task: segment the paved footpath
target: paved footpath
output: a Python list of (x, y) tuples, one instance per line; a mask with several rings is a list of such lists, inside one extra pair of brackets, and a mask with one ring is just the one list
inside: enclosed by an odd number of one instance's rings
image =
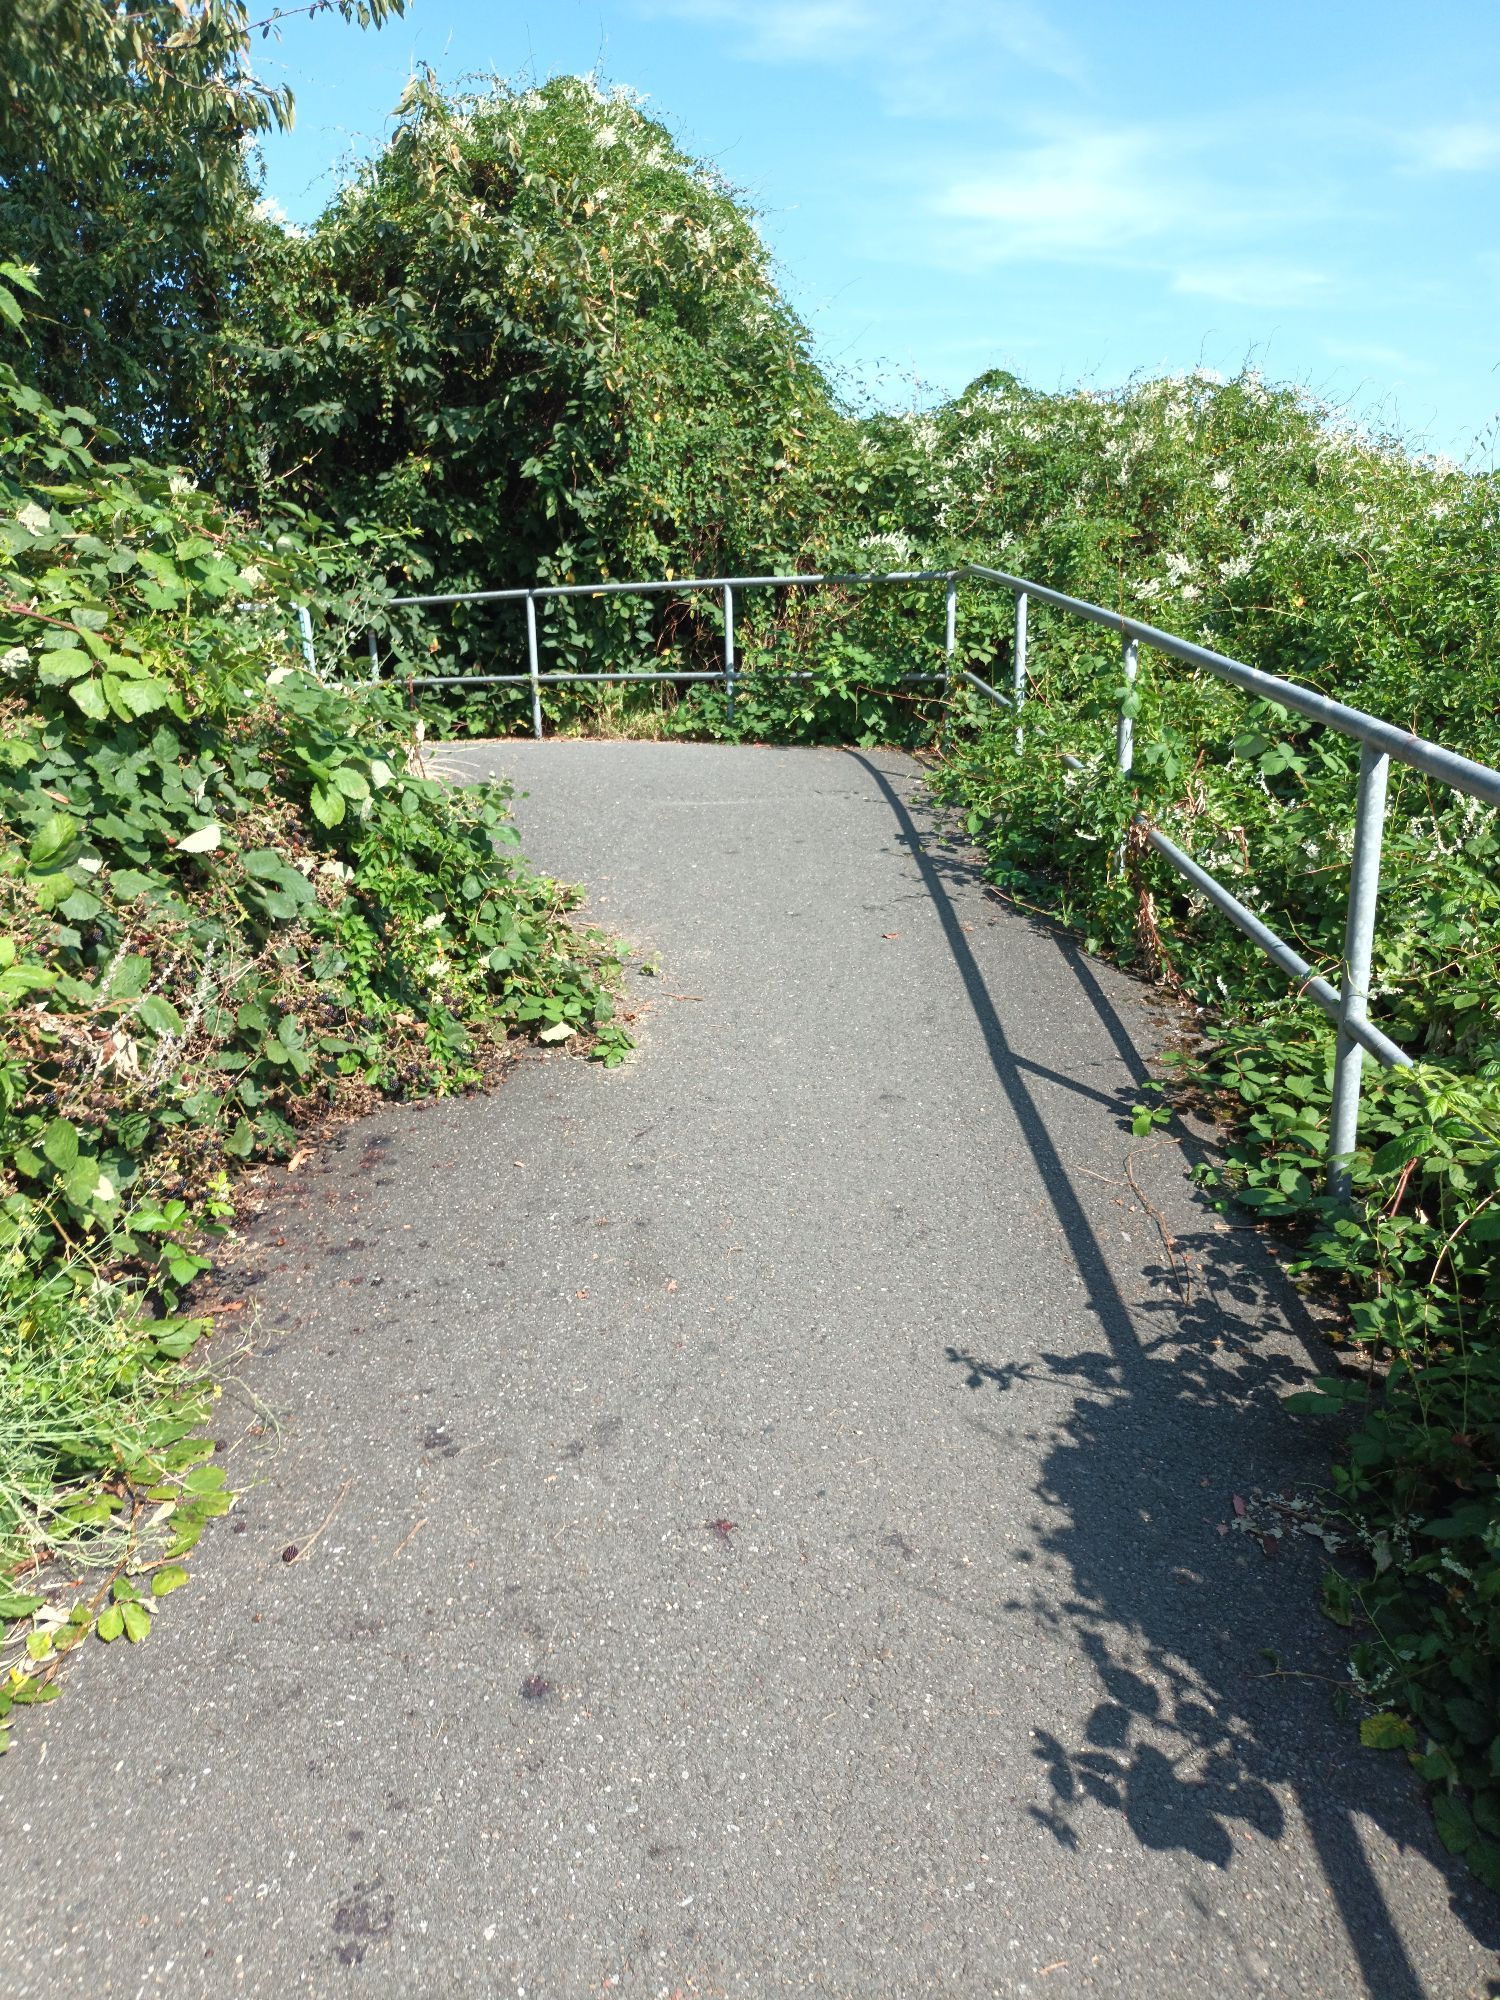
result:
[(260, 1302), (262, 1346), (222, 1408), (227, 1446), (265, 1406), (282, 1428), (230, 1457), (249, 1490), (139, 1653), (91, 1647), (62, 1702), (29, 1718), (0, 1770), (2, 1995), (709, 1996), (1127, 1995), (1166, 2000), (1272, 1995), (1454, 2000), (1495, 1991), (1496, 1908), (1446, 1862), (1400, 1761), (1363, 1750), (1317, 1678), (1273, 1677), (1264, 1648), (1306, 1676), (1337, 1672), (1339, 1635), (1315, 1612), (1321, 1550), (1236, 1532), (1233, 1500), (1320, 1476), (1330, 1439), (1277, 1406), (1316, 1358), (1294, 1294), (1253, 1234), (1223, 1225), (1193, 1193), (1175, 1140), (1132, 1141), (1125, 1118), (1159, 1029), (1144, 991), (996, 902), (927, 818), (916, 768), (895, 754), (549, 742), (445, 752), (450, 769), (513, 774), (527, 851), (590, 889), (593, 914), (650, 947), (639, 1058), (614, 1075), (561, 1056), (521, 1063), (495, 1097), (382, 1111), (310, 1162), (255, 1224), (235, 1283)]

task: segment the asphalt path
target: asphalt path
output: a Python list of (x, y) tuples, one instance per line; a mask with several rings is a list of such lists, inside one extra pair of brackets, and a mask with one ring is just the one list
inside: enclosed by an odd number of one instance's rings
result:
[(1256, 1234), (1217, 1217), (1188, 1180), (1193, 1138), (1131, 1138), (1128, 1115), (1164, 1031), (1144, 990), (997, 901), (924, 804), (916, 767), (890, 753), (555, 742), (445, 751), (452, 772), (513, 776), (524, 847), (545, 868), (590, 886), (590, 913), (642, 947), (628, 984), (641, 1051), (615, 1074), (560, 1054), (521, 1061), (494, 1096), (381, 1111), (284, 1178), (222, 1281), (257, 1306), (255, 1350), (222, 1403), (223, 1450), (245, 1498), (210, 1534), (144, 1648), (87, 1648), (62, 1701), (29, 1715), (0, 1771), (0, 1993), (42, 1995), (693, 1996), (1314, 1996), (1446, 2000), (1495, 1992), (1496, 1909), (1443, 1854), (1402, 1762), (1364, 1749), (1331, 1702), (1342, 1637), (1316, 1610), (1323, 1551), (1268, 1500), (1323, 1476), (1332, 1439), (1279, 1404), (1321, 1361), (1299, 1299)]

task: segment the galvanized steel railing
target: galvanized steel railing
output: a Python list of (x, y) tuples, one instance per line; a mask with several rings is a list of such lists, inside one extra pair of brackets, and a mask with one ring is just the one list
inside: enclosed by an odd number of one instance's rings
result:
[[(423, 607), (464, 602), (525, 602), (529, 665), (527, 674), (401, 676), (405, 686), (530, 685), (534, 735), (543, 736), (541, 688), (549, 684), (649, 681), (722, 682), (732, 720), (738, 678), (734, 623), (735, 591), (771, 587), (863, 586), (939, 582), (945, 585), (945, 646), (950, 672), (902, 676), (902, 684), (962, 681), (1016, 716), (1016, 749), (1025, 747), (1022, 719), (1027, 693), (1028, 606), (1031, 600), (1118, 632), (1126, 692), (1116, 727), (1116, 766), (1130, 773), (1134, 754), (1133, 703), (1141, 647), (1154, 649), (1359, 742), (1361, 750), (1340, 987), (1336, 989), (1214, 876), (1139, 813), (1134, 822), (1145, 842), (1291, 978), (1337, 1026), (1337, 1039), (1328, 1149), (1328, 1190), (1340, 1200), (1350, 1195), (1350, 1158), (1356, 1147), (1363, 1060), (1366, 1051), (1387, 1067), (1411, 1067), (1412, 1057), (1367, 1019), (1390, 760), (1405, 763), (1457, 791), (1500, 807), (1500, 772), (1346, 704), (1119, 613), (986, 566), (967, 565), (955, 570), (727, 577), (539, 586), (412, 596), (389, 600), (392, 606)], [(542, 672), (535, 603), (546, 598), (696, 593), (720, 592), (723, 618), (723, 667), (716, 670), (602, 673)], [(956, 667), (958, 585), (966, 580), (996, 586), (1014, 594), (1012, 686), (1005, 694), (965, 667)], [(380, 667), (376, 635), (369, 638), (372, 678)]]

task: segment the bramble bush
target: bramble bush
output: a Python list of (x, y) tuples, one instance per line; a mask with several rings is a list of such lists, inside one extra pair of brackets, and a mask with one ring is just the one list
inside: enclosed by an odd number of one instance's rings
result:
[[(408, 88), (390, 145), (342, 191), (310, 233), (281, 235), (262, 260), (247, 299), (241, 351), (262, 428), (265, 478), (336, 520), (380, 521), (406, 531), (406, 555), (392, 579), (448, 589), (774, 568), (811, 545), (836, 502), (834, 444), (845, 426), (809, 356), (806, 332), (780, 298), (753, 222), (717, 174), (686, 156), (630, 97), (581, 78), (447, 97), (422, 75)], [(617, 597), (550, 601), (541, 612), (549, 668), (609, 670), (625, 659), (696, 656), (715, 640), (700, 602), (651, 603)], [(381, 639), (400, 664), (438, 660), (447, 672), (502, 659), (525, 668), (522, 608), (469, 605), (387, 623)], [(490, 726), (524, 715), (525, 695), (488, 691), (479, 711)], [(564, 715), (588, 715), (591, 693), (548, 697)]]
[[(1208, 1181), (1299, 1240), (1298, 1266), (1345, 1301), (1347, 1343), (1366, 1363), (1290, 1400), (1294, 1408), (1357, 1418), (1331, 1497), (1368, 1569), (1330, 1577), (1324, 1603), (1353, 1633), (1352, 1680), (1374, 1705), (1365, 1740), (1406, 1750), (1430, 1782), (1442, 1837), (1500, 1887), (1500, 1361), (1493, 1325), (1500, 1294), (1500, 975), (1495, 812), (1393, 766), (1372, 1010), (1419, 1065), (1395, 1074), (1368, 1065), (1353, 1209), (1339, 1209), (1322, 1191), (1333, 1030), (1236, 931), (1125, 829), (1142, 810), (1338, 983), (1357, 759), (1356, 746), (1164, 658), (1145, 654), (1135, 697), (1136, 764), (1128, 781), (1114, 771), (1113, 723), (1125, 699), (1116, 639), (1042, 610), (1033, 613), (1025, 753), (1017, 756), (1012, 722), (970, 703), (939, 783), (967, 813), (996, 883), (1078, 926), (1091, 945), (1168, 982), (1199, 1009), (1205, 1035), (1190, 1076), (1233, 1110), (1233, 1142)], [(1500, 756), (1500, 483), (1359, 434), (1303, 396), (1250, 378), (1142, 383), (1116, 396), (1043, 397), (991, 380), (938, 413), (876, 426), (886, 508), (913, 523), (922, 549), (1027, 574), (1337, 695), (1490, 762)], [(1008, 598), (965, 619), (978, 672), (1008, 676)]]
[[(306, 671), (288, 603), (315, 599), (326, 628), (357, 598), (302, 537), (237, 520), (181, 473), (106, 457), (112, 442), (80, 408), (59, 409), (0, 362), (0, 1092), (0, 1616), (27, 1657), (0, 1687), (0, 1738), (11, 1705), (49, 1696), (59, 1655), (88, 1635), (140, 1637), (207, 1517), (229, 1504), (201, 1426), (213, 1390), (201, 1368), (183, 1364), (209, 1326), (180, 1310), (233, 1206), (231, 1164), (285, 1155), (299, 1126), (374, 1098), (475, 1084), (512, 1037), (577, 1038), (610, 1063), (628, 1046), (610, 1002), (611, 949), (565, 920), (576, 895), (532, 873), (519, 856), (501, 788), (452, 789), (418, 773), (408, 719), (389, 690), (339, 691)], [(86, 1564), (105, 1578), (78, 1611), (57, 1609), (57, 1592)], [(26, 271), (3, 265), (4, 301), (30, 286)]]

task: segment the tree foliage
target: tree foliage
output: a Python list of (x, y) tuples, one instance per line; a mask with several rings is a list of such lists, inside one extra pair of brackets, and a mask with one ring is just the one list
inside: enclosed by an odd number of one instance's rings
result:
[(263, 84), (250, 63), (252, 40), (292, 12), (316, 12), (335, 5), (345, 19), (369, 26), (403, 10), (406, 0), (321, 0), (254, 20), (244, 0), (10, 0), (0, 14), (0, 247), (40, 273), (45, 305), (31, 320), (32, 373), (56, 401), (89, 407), (137, 448), (190, 459), (214, 442), (209, 411), (222, 411), (218, 341), (257, 237), (246, 145), (257, 133), (291, 123), (291, 92)]
[[(268, 458), (286, 487), (338, 518), (375, 518), (411, 529), (414, 572), (453, 589), (530, 581), (704, 573), (775, 564), (815, 545), (833, 497), (829, 479), (842, 422), (808, 353), (806, 332), (780, 298), (754, 222), (718, 176), (689, 158), (626, 96), (569, 76), (538, 87), (447, 98), (425, 77), (410, 86), (390, 145), (338, 198), (307, 238), (285, 237), (261, 271), (251, 311), (258, 347), (248, 347)], [(650, 620), (637, 606), (614, 605), (608, 618), (555, 606), (547, 639), (559, 664), (581, 664), (627, 635), (649, 644)]]

